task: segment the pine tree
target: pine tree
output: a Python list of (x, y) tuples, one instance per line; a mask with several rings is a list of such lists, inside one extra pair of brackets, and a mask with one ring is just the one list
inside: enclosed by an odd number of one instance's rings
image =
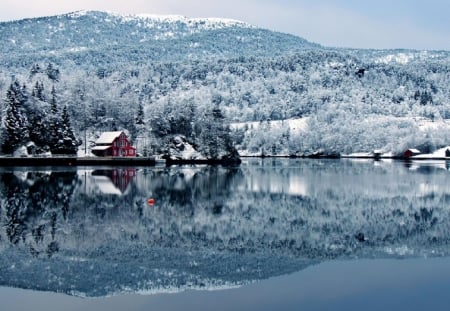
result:
[(20, 145), (26, 144), (29, 140), (28, 121), (23, 109), (23, 106), (26, 100), (26, 97), (17, 80), (7, 89), (6, 102), (6, 112), (3, 121), (4, 128), (3, 131), (2, 151), (9, 154), (14, 152)]
[(42, 82), (36, 81), (36, 82), (33, 88), (31, 95), (42, 101), (46, 101), (45, 95), (44, 92), (44, 86)]
[(67, 106), (64, 106), (62, 116), (62, 139), (63, 145), (62, 143), (61, 153), (64, 154), (76, 154), (78, 147), (79, 143), (78, 143), (71, 126), (70, 118), (68, 112)]
[(52, 97), (50, 102), (51, 106), (51, 112), (53, 116), (56, 116), (58, 114), (58, 110), (56, 98), (56, 91), (54, 86), (52, 86), (52, 90), (51, 93)]
[(142, 104), (143, 103), (139, 103), (138, 108), (137, 115), (135, 121), (136, 121), (136, 125), (143, 125), (145, 124), (144, 119), (144, 112)]
[(238, 158), (237, 150), (235, 148), (232, 142), (231, 135), (231, 131), (229, 125), (225, 122), (225, 118), (220, 108), (216, 105), (211, 111), (206, 114), (201, 127), (200, 140), (200, 144), (202, 147), (202, 152), (210, 159), (233, 159)]
[(52, 67), (54, 66), (50, 63), (49, 63), (46, 69), (46, 72), (47, 76), (50, 80), (57, 81), (59, 80), (60, 72), (58, 68)]
[[(50, 149), (53, 154), (69, 154), (71, 155), (76, 154), (79, 144), (75, 136), (71, 125), (70, 118), (68, 111), (67, 106), (64, 106), (61, 117), (57, 116), (54, 116), (54, 120), (51, 131), (52, 133), (52, 140), (50, 144)], [(58, 127), (56, 128), (56, 124)]]
[(44, 117), (42, 113), (29, 116), (29, 136), (31, 141), (35, 143), (39, 147), (44, 149), (42, 150), (48, 151), (49, 141), (49, 126)]
[(51, 111), (49, 126), (49, 143), (50, 151), (55, 154), (58, 154), (60, 151), (62, 143), (61, 121), (59, 116), (57, 103), (56, 96), (56, 91), (53, 85), (51, 95), (52, 96), (50, 102), (51, 107)]

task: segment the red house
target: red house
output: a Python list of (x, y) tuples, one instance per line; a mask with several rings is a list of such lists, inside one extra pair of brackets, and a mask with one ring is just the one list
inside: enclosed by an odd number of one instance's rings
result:
[(92, 148), (92, 153), (97, 156), (106, 157), (104, 156), (121, 157), (136, 157), (136, 148), (132, 147), (127, 137), (124, 132), (120, 131), (114, 132), (106, 132), (102, 133), (95, 143), (95, 147)]
[(413, 156), (415, 156), (421, 154), (421, 152), (419, 150), (415, 149), (409, 149), (405, 151), (403, 155), (405, 159), (406, 158), (409, 158)]

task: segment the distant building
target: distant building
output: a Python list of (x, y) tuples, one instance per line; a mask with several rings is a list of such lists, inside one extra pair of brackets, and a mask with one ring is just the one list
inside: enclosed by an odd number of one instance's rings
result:
[(373, 153), (373, 157), (376, 159), (380, 159), (383, 153), (382, 150), (374, 150)]
[(108, 156), (115, 157), (136, 157), (136, 148), (132, 147), (127, 137), (124, 132), (120, 131), (116, 131), (114, 132), (106, 132), (102, 133), (95, 143), (95, 147), (92, 148), (92, 153), (97, 156), (104, 157)]
[(419, 150), (415, 149), (409, 149), (405, 151), (403, 155), (405, 159), (406, 158), (409, 158), (413, 156), (419, 155), (422, 153)]

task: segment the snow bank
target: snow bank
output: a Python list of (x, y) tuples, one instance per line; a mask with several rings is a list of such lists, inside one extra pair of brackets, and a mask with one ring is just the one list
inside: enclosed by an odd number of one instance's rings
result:
[(428, 154), (422, 154), (415, 156), (410, 157), (413, 159), (435, 159), (450, 158), (450, 157), (447, 156), (447, 149), (449, 154), (450, 152), (450, 146), (446, 146), (437, 150), (432, 153)]
[(171, 160), (205, 160), (206, 158), (197, 151), (195, 149), (186, 139), (184, 136), (175, 136), (169, 143), (168, 153), (165, 157)]

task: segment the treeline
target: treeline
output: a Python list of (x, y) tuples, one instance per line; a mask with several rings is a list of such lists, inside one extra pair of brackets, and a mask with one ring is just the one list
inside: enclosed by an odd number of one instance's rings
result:
[[(88, 132), (88, 139), (94, 140), (96, 133), (109, 130), (126, 129), (133, 139), (143, 137), (152, 144), (159, 146), (165, 135), (181, 134), (190, 139), (192, 143), (200, 145), (199, 138), (207, 115), (212, 114), (214, 109), (220, 109), (224, 126), (230, 122), (262, 122), (310, 117), (309, 133), (290, 133), (284, 130), (279, 133), (272, 129), (261, 132), (255, 129), (246, 133), (240, 132), (231, 133), (233, 143), (244, 149), (294, 153), (313, 152), (319, 149), (328, 149), (332, 152), (353, 152), (418, 144), (426, 143), (429, 139), (435, 146), (446, 142), (447, 130), (441, 128), (437, 140), (434, 133), (423, 135), (412, 122), (402, 122), (401, 118), (420, 118), (436, 121), (450, 118), (449, 67), (446, 54), (429, 55), (425, 59), (419, 53), (406, 64), (381, 62), (377, 57), (365, 58), (342, 51), (315, 49), (282, 56), (266, 57), (243, 57), (228, 59), (185, 60), (176, 62), (114, 63), (96, 67), (74, 66), (69, 62), (58, 66), (37, 64), (17, 74), (16, 78), (26, 82), (26, 92), (32, 100), (24, 106), (26, 111), (39, 110), (50, 112), (51, 88), (56, 85), (59, 111), (66, 106), (75, 133)], [(4, 72), (0, 77), (0, 89), (5, 95), (11, 80)], [(390, 136), (377, 128), (387, 126), (394, 130)], [(39, 145), (50, 145), (50, 141)], [(29, 122), (33, 114), (28, 114)]]
[(19, 151), (24, 154), (36, 154), (50, 152), (53, 154), (76, 154), (78, 147), (81, 143), (75, 136), (71, 123), (67, 105), (59, 108), (55, 87), (53, 86), (50, 99), (47, 101), (43, 93), (43, 84), (37, 83), (30, 94), (26, 85), (21, 85), (19, 81), (15, 80), (7, 89), (2, 119), (1, 136), (1, 148), (3, 153), (10, 154), (17, 152), (20, 147), (27, 149)]

